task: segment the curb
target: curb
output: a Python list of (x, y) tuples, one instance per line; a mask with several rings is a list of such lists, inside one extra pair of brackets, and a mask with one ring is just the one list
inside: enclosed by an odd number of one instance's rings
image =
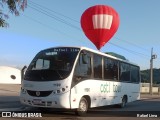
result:
[(19, 91), (8, 90), (4, 89), (0, 89), (0, 91), (14, 92), (19, 93)]

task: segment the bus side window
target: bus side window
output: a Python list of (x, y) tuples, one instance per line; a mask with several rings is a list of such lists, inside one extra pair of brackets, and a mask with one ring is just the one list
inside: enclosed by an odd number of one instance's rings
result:
[(88, 64), (88, 58), (87, 54), (82, 54), (82, 64)]
[(131, 82), (138, 83), (139, 83), (139, 79), (140, 81), (139, 76), (139, 68), (135, 66), (131, 66)]
[(94, 78), (97, 79), (102, 79), (102, 56), (95, 54), (94, 55), (93, 65), (94, 69)]
[(130, 82), (130, 65), (125, 63), (122, 63), (121, 61), (120, 66), (120, 81), (125, 81)]
[(91, 58), (90, 53), (83, 51), (82, 51), (80, 55), (77, 63), (75, 69), (74, 74), (73, 81), (78, 82), (83, 81), (81, 80), (89, 79), (91, 76)]
[(105, 58), (104, 61), (104, 79), (118, 80), (118, 61), (108, 58)]

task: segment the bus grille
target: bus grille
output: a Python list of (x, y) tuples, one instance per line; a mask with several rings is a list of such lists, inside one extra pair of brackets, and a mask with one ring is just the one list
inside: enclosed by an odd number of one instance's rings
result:
[(40, 97), (44, 97), (48, 96), (53, 92), (51, 91), (35, 91), (27, 90), (27, 93), (31, 96)]

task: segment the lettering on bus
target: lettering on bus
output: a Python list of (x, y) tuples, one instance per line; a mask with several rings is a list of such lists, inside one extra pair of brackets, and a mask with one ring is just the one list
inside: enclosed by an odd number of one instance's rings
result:
[(53, 48), (54, 52), (79, 52), (79, 48), (54, 48), (54, 50)]
[(67, 52), (69, 50), (66, 48), (54, 48), (54, 52)]
[(62, 85), (59, 83), (54, 83), (53, 86), (56, 87), (60, 87)]
[(100, 87), (100, 92), (103, 93), (117, 92), (121, 92), (121, 86), (113, 83), (112, 86), (110, 82), (106, 82), (105, 84), (101, 84)]
[(113, 92), (121, 92), (121, 86), (119, 85), (117, 85), (113, 83)]
[(109, 93), (110, 91), (110, 83), (105, 82), (107, 83), (105, 84), (101, 84), (100, 89), (101, 93)]
[(90, 88), (85, 88), (84, 91), (86, 92), (90, 92)]

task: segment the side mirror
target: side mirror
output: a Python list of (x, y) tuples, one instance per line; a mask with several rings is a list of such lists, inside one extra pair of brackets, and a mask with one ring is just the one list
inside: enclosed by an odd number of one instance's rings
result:
[[(38, 61), (35, 60), (31, 62), (30, 66), (33, 66), (31, 67), (32, 69), (36, 68), (36, 62)], [(24, 67), (25, 67), (25, 66), (24, 65)]]
[(22, 69), (23, 72), (27, 67), (26, 64)]
[(88, 64), (88, 59), (87, 54), (82, 54), (82, 60), (83, 64)]
[(21, 70), (21, 82), (24, 78), (24, 72), (27, 67), (28, 66), (24, 66)]

